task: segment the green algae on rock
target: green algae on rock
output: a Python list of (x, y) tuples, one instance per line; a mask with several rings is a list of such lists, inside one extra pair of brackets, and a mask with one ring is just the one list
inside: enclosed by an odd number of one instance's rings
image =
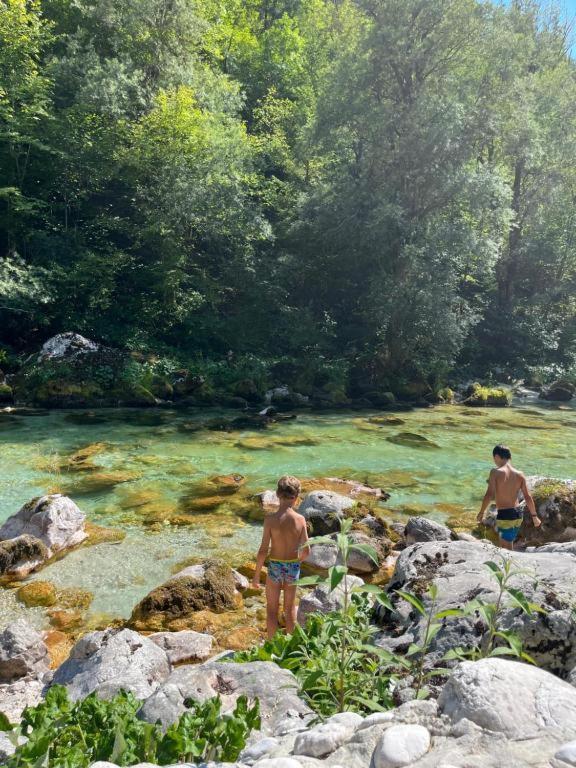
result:
[(388, 436), (386, 440), (394, 444), (404, 446), (409, 448), (434, 449), (439, 449), (439, 446), (424, 436), (415, 433), (407, 432), (403, 432), (392, 436)]
[(507, 407), (511, 405), (512, 401), (512, 392), (502, 387), (491, 387), (483, 386), (478, 383), (474, 383), (466, 391), (466, 396), (463, 404), (473, 407)]

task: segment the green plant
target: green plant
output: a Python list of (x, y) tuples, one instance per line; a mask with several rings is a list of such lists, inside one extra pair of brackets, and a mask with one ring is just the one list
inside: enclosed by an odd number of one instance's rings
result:
[(485, 623), (486, 629), (478, 646), (470, 649), (459, 648), (451, 649), (445, 656), (445, 660), (458, 659), (478, 659), (497, 656), (513, 656), (533, 664), (535, 663), (531, 656), (524, 651), (522, 642), (519, 636), (514, 631), (501, 627), (503, 609), (511, 603), (529, 617), (538, 612), (546, 613), (542, 607), (530, 602), (522, 591), (510, 585), (511, 579), (521, 574), (521, 571), (513, 568), (511, 560), (503, 556), (501, 566), (491, 560), (485, 563), (499, 585), (496, 601), (492, 603), (487, 603), (478, 598), (470, 602), (465, 609), (466, 614), (477, 613)]
[(396, 594), (412, 605), (425, 620), (423, 639), (420, 643), (411, 643), (406, 655), (411, 674), (415, 677), (415, 690), (416, 698), (425, 698), (428, 694), (428, 690), (422, 686), (427, 679), (443, 674), (446, 670), (437, 668), (433, 668), (427, 671), (424, 666), (433, 640), (443, 626), (442, 621), (447, 618), (465, 615), (463, 609), (447, 609), (437, 612), (436, 608), (438, 600), (438, 589), (436, 584), (432, 583), (428, 589), (428, 596), (431, 600), (428, 609), (420, 598), (413, 594), (402, 590), (396, 590)]
[[(147, 762), (163, 765), (178, 762), (235, 761), (244, 746), (251, 729), (260, 727), (259, 702), (250, 704), (245, 697), (239, 697), (233, 712), (223, 716), (221, 712), (221, 700), (217, 697), (201, 703), (186, 701), (187, 711), (164, 734), (159, 723), (153, 724), (142, 721), (136, 715), (142, 703), (130, 693), (121, 691), (108, 702), (98, 698), (95, 693), (78, 702), (71, 702), (64, 686), (54, 686), (48, 692), (45, 700), (38, 705), (25, 709), (20, 726), (12, 726), (4, 715), (0, 715), (0, 730), (5, 731), (17, 747), (15, 753), (6, 762), (8, 768), (83, 768), (96, 761), (109, 761), (124, 766)], [(21, 736), (26, 737), (27, 742), (17, 745)]]
[(374, 585), (349, 586), (347, 561), (351, 550), (361, 551), (376, 562), (377, 552), (370, 546), (354, 543), (350, 537), (352, 520), (343, 520), (340, 533), (334, 539), (327, 536), (310, 538), (309, 545), (330, 543), (338, 548), (338, 564), (330, 568), (326, 579), (316, 576), (302, 578), (298, 584), (302, 586), (322, 586), (331, 592), (337, 589), (341, 598), (341, 609), (325, 614), (314, 614), (309, 617), (305, 627), (297, 627), (292, 635), (287, 637), (279, 635), (262, 646), (246, 653), (235, 654), (235, 661), (270, 660), (294, 672), (300, 684), (301, 694), (318, 714), (326, 716), (343, 711), (373, 712), (386, 710), (393, 706), (392, 694), (397, 677), (397, 671), (405, 665), (402, 659), (374, 645), (371, 641), (378, 630), (371, 622), (373, 606), (368, 594), (390, 607), (389, 599), (382, 589)]

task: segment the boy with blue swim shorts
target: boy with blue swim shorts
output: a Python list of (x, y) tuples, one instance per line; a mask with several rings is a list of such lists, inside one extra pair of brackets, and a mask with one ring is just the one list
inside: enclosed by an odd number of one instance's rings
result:
[(278, 482), (276, 493), (279, 501), (278, 510), (265, 518), (262, 540), (257, 556), (256, 567), (252, 584), (253, 588), (260, 589), (260, 574), (266, 558), (269, 557), (267, 569), (266, 592), (267, 638), (273, 638), (278, 629), (280, 593), (284, 592), (284, 610), (287, 632), (292, 633), (296, 623), (296, 585), (300, 577), (300, 563), (309, 555), (309, 549), (306, 545), (308, 538), (305, 519), (293, 509), (301, 490), (300, 482), (292, 476), (284, 476)]
[(518, 506), (519, 493), (522, 494), (531, 517), (533, 525), (537, 528), (541, 526), (541, 521), (537, 514), (534, 500), (528, 488), (524, 474), (515, 469), (511, 464), (511, 451), (505, 445), (497, 445), (493, 450), (493, 457), (496, 469), (491, 470), (488, 482), (488, 488), (484, 497), (478, 517), (480, 523), (484, 522), (484, 513), (494, 499), (496, 501), (497, 511), (496, 527), (499, 537), (500, 544), (504, 549), (512, 550), (524, 519), (524, 513), (522, 508)]

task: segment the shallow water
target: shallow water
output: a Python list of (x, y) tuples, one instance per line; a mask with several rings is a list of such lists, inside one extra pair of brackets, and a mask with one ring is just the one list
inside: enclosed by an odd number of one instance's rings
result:
[[(272, 486), (279, 475), (288, 472), (304, 478), (331, 476), (350, 477), (384, 487), (392, 496), (382, 507), (395, 517), (421, 512), (440, 520), (455, 517), (473, 522), (491, 465), (491, 447), (503, 441), (513, 450), (516, 465), (529, 474), (574, 477), (572, 442), (576, 432), (576, 412), (532, 403), (508, 409), (474, 409), (451, 406), (395, 414), (363, 413), (303, 414), (295, 421), (276, 424), (263, 431), (215, 432), (196, 428), (215, 414), (162, 410), (97, 411), (88, 416), (80, 412), (51, 412), (44, 415), (12, 416), (0, 412), (0, 521), (15, 513), (25, 501), (48, 491), (67, 491), (95, 523), (125, 529), (127, 536), (121, 544), (103, 544), (78, 550), (33, 576), (59, 585), (89, 588), (95, 596), (91, 611), (127, 617), (135, 603), (172, 573), (177, 564), (190, 557), (203, 558), (216, 553), (236, 564), (257, 548), (261, 528), (223, 508), (213, 515), (194, 514), (192, 526), (156, 525), (157, 531), (143, 525), (144, 500), (157, 507), (183, 512), (182, 498), (194, 491), (193, 484), (215, 475), (239, 473), (246, 477), (248, 490), (256, 492)], [(96, 443), (105, 444), (90, 459), (97, 468), (89, 472), (62, 471), (62, 463), (76, 451)], [(0, 594), (0, 625), (5, 623), (23, 610), (8, 594)], [(375, 423), (370, 420), (392, 416), (404, 423)]]

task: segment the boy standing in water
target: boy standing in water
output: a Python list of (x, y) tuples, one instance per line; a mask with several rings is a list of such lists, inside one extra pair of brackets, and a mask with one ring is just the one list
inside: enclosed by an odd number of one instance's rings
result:
[(293, 476), (284, 476), (278, 482), (276, 491), (279, 501), (278, 511), (265, 518), (262, 540), (257, 556), (256, 568), (252, 584), (253, 588), (260, 589), (260, 574), (266, 558), (269, 554), (266, 584), (267, 620), (267, 633), (269, 639), (273, 638), (278, 629), (280, 592), (284, 590), (284, 609), (287, 633), (292, 633), (296, 623), (296, 584), (300, 577), (300, 563), (309, 555), (309, 548), (304, 546), (308, 539), (305, 519), (292, 508), (299, 495), (301, 488), (300, 482)]
[(511, 464), (511, 452), (506, 446), (498, 445), (493, 449), (493, 458), (496, 465), (496, 469), (491, 470), (488, 482), (488, 488), (485, 494), (477, 520), (482, 523), (484, 519), (484, 515), (492, 500), (496, 500), (497, 512), (497, 521), (496, 525), (501, 545), (504, 549), (512, 550), (523, 520), (523, 511), (517, 507), (519, 491), (521, 491), (531, 516), (533, 524), (536, 528), (540, 527), (541, 523), (536, 511), (534, 500), (528, 488), (524, 474), (515, 469)]

